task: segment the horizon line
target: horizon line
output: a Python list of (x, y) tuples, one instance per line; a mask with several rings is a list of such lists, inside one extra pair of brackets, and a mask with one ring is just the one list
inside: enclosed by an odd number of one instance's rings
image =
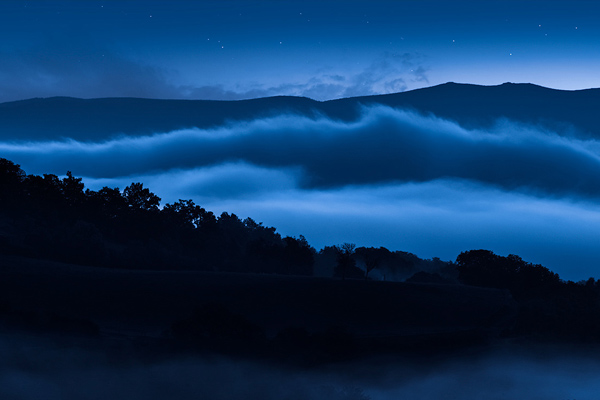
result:
[(554, 91), (565, 92), (577, 92), (600, 89), (600, 87), (593, 87), (577, 89), (559, 89), (528, 82), (511, 82), (509, 81), (498, 84), (489, 85), (472, 83), (448, 81), (447, 82), (398, 92), (371, 94), (335, 98), (324, 100), (318, 100), (307, 96), (297, 95), (276, 95), (260, 97), (252, 97), (240, 99), (217, 99), (169, 98), (153, 97), (119, 96), (91, 97), (61, 96), (34, 97), (11, 100), (0, 102), (0, 105), (11, 103), (25, 102), (35, 100), (69, 99), (80, 100), (105, 100), (118, 99), (141, 100), (170, 101), (184, 101), (223, 102), (234, 102), (258, 100), (263, 99), (290, 98), (307, 99), (319, 103), (323, 103), (342, 100), (390, 96), (418, 91), (427, 90), (444, 86), (454, 85), (461, 86), (472, 86), (486, 88), (494, 88), (511, 85), (516, 86), (531, 86)]

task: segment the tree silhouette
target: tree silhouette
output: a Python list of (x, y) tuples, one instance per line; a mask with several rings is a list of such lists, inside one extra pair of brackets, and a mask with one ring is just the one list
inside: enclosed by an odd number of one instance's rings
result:
[(112, 220), (123, 215), (128, 206), (128, 204), (118, 188), (112, 188), (104, 187), (97, 192), (86, 190), (86, 196), (90, 204), (90, 208), (94, 210), (96, 215), (101, 214), (103, 219)]
[(173, 222), (183, 227), (190, 228), (199, 228), (207, 223), (213, 223), (216, 221), (212, 212), (208, 212), (203, 208), (195, 204), (193, 200), (181, 200), (180, 200), (172, 204), (166, 204), (162, 210), (166, 217), (172, 219)]
[(151, 211), (158, 211), (161, 199), (156, 195), (150, 192), (149, 188), (144, 188), (142, 183), (133, 183), (124, 189), (123, 195), (128, 206), (134, 210)]
[(25, 172), (21, 169), (19, 165), (12, 162), (4, 158), (0, 158), (0, 200), (4, 206), (12, 205), (10, 206), (20, 205), (21, 199), (22, 183), (26, 176)]
[(294, 238), (289, 236), (284, 238), (285, 246), (283, 252), (283, 263), (288, 267), (288, 274), (293, 275), (313, 275), (314, 257), (314, 249), (312, 249), (304, 237), (301, 234), (299, 239)]
[(84, 185), (82, 182), (82, 178), (74, 178), (70, 170), (67, 173), (67, 177), (63, 178), (61, 182), (61, 188), (63, 195), (69, 206), (77, 206), (82, 204), (84, 200)]
[(20, 167), (20, 165), (16, 164), (9, 160), (0, 157), (0, 188), (3, 190), (10, 187), (14, 187), (22, 182), (26, 175), (24, 171)]
[(355, 244), (346, 242), (341, 245), (335, 247), (337, 251), (337, 265), (334, 271), (334, 275), (341, 277), (344, 281), (350, 271), (357, 266), (353, 257), (356, 246)]
[[(364, 264), (365, 268), (365, 280), (368, 280), (368, 274), (372, 271), (379, 266), (382, 260), (382, 254), (383, 252), (381, 248), (379, 249), (371, 247), (368, 248), (362, 247), (355, 249), (356, 258), (360, 260)], [(384, 250), (387, 251), (387, 249)]]
[(561, 283), (557, 274), (538, 264), (532, 264), (524, 261), (521, 257), (511, 254), (506, 257), (499, 256), (488, 250), (471, 250), (460, 254), (456, 261), (460, 281), (470, 285), (510, 289), (514, 296), (529, 296), (533, 293), (551, 290)]

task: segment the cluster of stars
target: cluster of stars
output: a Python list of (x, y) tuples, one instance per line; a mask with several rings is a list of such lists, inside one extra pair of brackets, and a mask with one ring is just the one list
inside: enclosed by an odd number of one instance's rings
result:
[[(217, 40), (218, 45), (220, 45), (220, 48), (223, 49), (224, 49), (224, 45), (222, 45), (220, 40)], [(208, 38), (207, 37), (207, 41), (209, 41), (212, 39)]]

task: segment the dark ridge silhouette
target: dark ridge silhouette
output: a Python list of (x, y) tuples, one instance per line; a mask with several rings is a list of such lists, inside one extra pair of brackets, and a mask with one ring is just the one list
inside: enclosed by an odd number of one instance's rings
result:
[(496, 86), (483, 86), (467, 84), (447, 83), (441, 85), (393, 94), (348, 98), (321, 102), (302, 97), (283, 96), (234, 101), (178, 100), (164, 100), (129, 98), (82, 99), (65, 97), (41, 98), (4, 103), (0, 104), (0, 140), (54, 140), (65, 137), (83, 141), (97, 141), (120, 135), (141, 135), (187, 128), (209, 128), (223, 125), (230, 121), (240, 121), (286, 114), (302, 115), (313, 119), (320, 115), (337, 120), (352, 121), (360, 117), (361, 106), (380, 105), (413, 110), (425, 114), (431, 114), (454, 121), (468, 128), (488, 127), (503, 117), (518, 122), (537, 125), (568, 134), (573, 127), (582, 135), (600, 137), (596, 121), (596, 106), (600, 101), (600, 89), (569, 91), (551, 89), (529, 84), (517, 84), (507, 83)]

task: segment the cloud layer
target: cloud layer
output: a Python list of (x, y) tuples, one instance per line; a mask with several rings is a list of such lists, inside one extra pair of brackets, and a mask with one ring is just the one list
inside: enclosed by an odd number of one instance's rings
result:
[(22, 165), (27, 173), (64, 175), (68, 170), (83, 178), (87, 186), (96, 190), (104, 186), (123, 188), (132, 182), (140, 181), (168, 202), (191, 198), (204, 207), (217, 213), (226, 211), (261, 221), (287, 235), (303, 234), (317, 248), (346, 241), (413, 252), (423, 257), (455, 258), (461, 251), (485, 247), (501, 254), (516, 253), (528, 261), (542, 264), (558, 272), (563, 278), (577, 280), (600, 275), (596, 268), (600, 235), (600, 146), (596, 141), (562, 137), (551, 132), (504, 122), (490, 131), (468, 130), (445, 120), (382, 107), (368, 108), (359, 120), (351, 123), (294, 116), (286, 116), (236, 123), (213, 130), (190, 129), (138, 137), (126, 137), (98, 143), (83, 143), (71, 140), (51, 142), (0, 142), (0, 154)]
[(349, 185), (378, 184), (389, 182), (423, 182), (442, 178), (465, 179), (510, 189), (521, 189), (543, 194), (595, 198), (600, 195), (600, 147), (598, 142), (563, 137), (531, 128), (506, 124), (491, 132), (468, 130), (448, 121), (383, 107), (365, 109), (362, 119), (349, 123), (293, 116), (285, 116), (240, 123), (213, 130), (185, 130), (134, 138), (126, 137), (100, 143), (81, 143), (76, 141), (0, 143), (0, 150), (6, 157), (16, 159), (33, 172), (51, 172), (64, 174), (68, 169), (79, 175), (96, 178), (125, 176), (177, 169), (203, 168), (230, 163), (243, 163), (263, 168), (300, 171), (293, 177), (302, 188), (331, 188)]

